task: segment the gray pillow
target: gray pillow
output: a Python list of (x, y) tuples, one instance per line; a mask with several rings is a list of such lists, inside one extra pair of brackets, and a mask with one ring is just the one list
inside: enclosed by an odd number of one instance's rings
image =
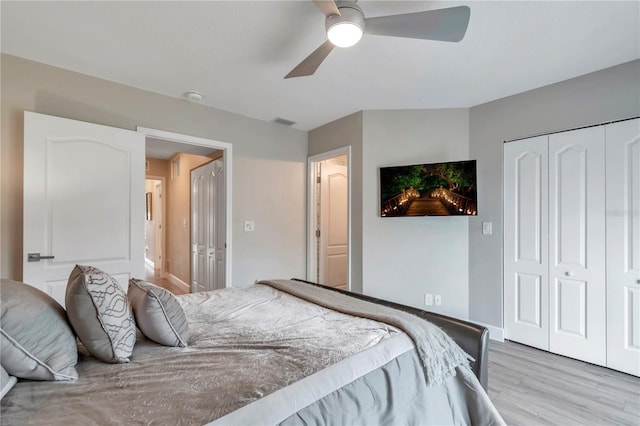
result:
[(128, 297), (133, 310), (137, 325), (146, 337), (160, 344), (167, 346), (173, 346), (186, 347), (188, 339), (188, 325), (183, 309), (173, 294), (165, 289), (143, 280), (131, 279), (129, 283)]
[(76, 333), (89, 352), (102, 361), (112, 363), (128, 363), (134, 347), (136, 338), (135, 323), (132, 316), (125, 292), (120, 286), (117, 281), (108, 274), (95, 267), (76, 265), (70, 275), (66, 291), (65, 300), (68, 317)]
[(0, 366), (0, 401), (15, 384), (17, 380), (15, 376), (9, 376), (5, 369)]
[(79, 377), (76, 370), (77, 358), (77, 346), (75, 336), (68, 322), (64, 309), (55, 300), (45, 293), (27, 284), (3, 279), (0, 283), (0, 304), (1, 308), (0, 337), (0, 355), (3, 367), (10, 375), (32, 380), (74, 380)]

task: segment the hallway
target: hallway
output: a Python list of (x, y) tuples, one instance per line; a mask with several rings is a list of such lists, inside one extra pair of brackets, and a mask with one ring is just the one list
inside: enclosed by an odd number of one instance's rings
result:
[(152, 270), (145, 266), (145, 275), (144, 279), (149, 282), (157, 285), (168, 290), (176, 295), (185, 294), (189, 294), (189, 289), (181, 285), (177, 285), (164, 278), (162, 278), (157, 274), (155, 272), (160, 270)]

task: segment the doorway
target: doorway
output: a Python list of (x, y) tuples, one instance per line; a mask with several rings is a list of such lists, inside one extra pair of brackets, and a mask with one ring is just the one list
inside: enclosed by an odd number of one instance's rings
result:
[(309, 178), (308, 239), (309, 243), (307, 280), (346, 290), (350, 290), (350, 243), (351, 237), (350, 204), (350, 146), (310, 157), (308, 161)]
[(164, 277), (164, 226), (163, 222), (164, 218), (164, 177), (147, 176), (145, 180), (145, 227), (144, 231), (145, 245), (145, 267), (151, 273), (160, 277)]
[[(219, 288), (231, 287), (232, 279), (231, 259), (232, 255), (231, 227), (232, 177), (232, 146), (228, 143), (153, 129), (138, 127), (137, 131), (146, 135), (147, 155), (149, 154), (149, 146), (153, 146), (156, 152), (170, 151), (174, 153), (184, 153), (173, 155), (169, 160), (169, 170), (167, 178), (173, 183), (178, 178), (187, 180), (186, 198), (184, 202), (178, 201), (187, 208), (186, 215), (175, 218), (180, 223), (170, 228), (181, 231), (179, 237), (182, 237), (182, 233), (189, 230), (192, 220), (189, 213), (189, 202), (190, 173), (191, 169), (202, 163), (191, 165), (190, 157), (195, 157), (218, 150), (217, 159), (224, 169), (226, 177), (220, 189), (224, 196), (218, 208), (222, 211), (223, 230), (220, 236), (224, 253), (218, 255), (223, 264), (219, 269), (224, 272), (219, 277)], [(172, 283), (188, 289), (191, 287), (192, 278), (189, 272), (191, 264), (188, 260), (186, 264), (187, 270), (179, 275), (185, 277), (177, 280), (169, 270), (173, 266), (166, 252), (161, 266), (168, 268), (164, 277)], [(190, 231), (186, 233), (187, 259), (191, 257)], [(165, 222), (169, 219), (166, 214), (163, 215)], [(166, 244), (172, 244), (165, 238)], [(167, 224), (167, 232), (171, 232)], [(172, 198), (170, 193), (168, 198)]]

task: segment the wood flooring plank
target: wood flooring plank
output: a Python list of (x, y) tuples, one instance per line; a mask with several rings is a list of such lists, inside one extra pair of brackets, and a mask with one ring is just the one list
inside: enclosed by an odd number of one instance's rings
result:
[(637, 399), (640, 395), (640, 381), (635, 385), (618, 381), (608, 380), (599, 383), (597, 389), (601, 392), (610, 396), (624, 400), (630, 400)]
[(637, 417), (624, 411), (624, 401), (606, 398), (597, 392), (589, 389), (582, 389), (573, 387), (561, 386), (555, 381), (550, 386), (549, 382), (546, 383), (540, 378), (536, 380), (527, 378), (523, 380), (522, 386), (537, 392), (536, 395), (543, 395), (547, 398), (554, 398), (554, 406), (561, 407), (567, 411), (572, 411), (576, 413), (589, 413), (588, 418), (597, 424), (609, 422), (616, 424), (635, 424)]
[(505, 401), (513, 405), (518, 405), (521, 411), (528, 413), (531, 417), (531, 421), (527, 424), (554, 425), (615, 425), (615, 422), (598, 422), (590, 413), (578, 412), (564, 405), (559, 405), (543, 395), (533, 393), (528, 390), (524, 389), (520, 392), (514, 389), (510, 392), (504, 392), (499, 396), (498, 400)]
[(624, 411), (634, 415), (640, 418), (640, 399), (634, 401), (626, 400), (624, 406)]

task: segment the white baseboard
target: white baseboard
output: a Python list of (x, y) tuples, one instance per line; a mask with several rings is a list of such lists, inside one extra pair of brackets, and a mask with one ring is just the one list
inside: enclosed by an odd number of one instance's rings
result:
[(166, 273), (166, 279), (168, 279), (172, 284), (183, 286), (189, 289), (191, 288), (191, 286), (173, 275), (169, 273)]
[(472, 321), (474, 322), (485, 327), (489, 330), (490, 335), (490, 339), (496, 341), (500, 342), (504, 342), (504, 329), (502, 328), (487, 324), (481, 323), (482, 322)]

